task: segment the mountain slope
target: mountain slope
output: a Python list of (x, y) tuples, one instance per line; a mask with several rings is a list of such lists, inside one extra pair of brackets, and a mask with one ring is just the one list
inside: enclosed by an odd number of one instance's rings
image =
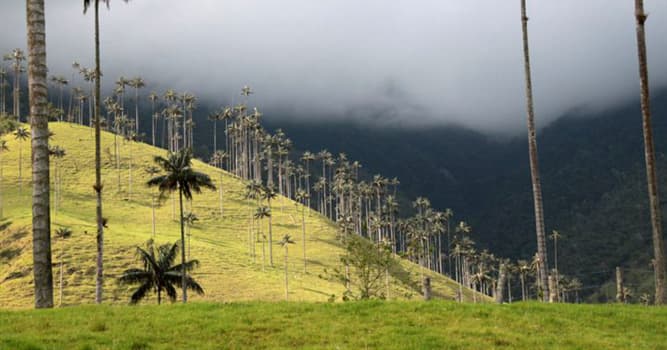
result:
[[(629, 284), (636, 296), (652, 292), (649, 262), (652, 254), (646, 197), (641, 119), (638, 103), (630, 103), (616, 108), (596, 112), (574, 111), (541, 130), (538, 136), (538, 147), (543, 187), (546, 227), (548, 232), (558, 230), (564, 238), (559, 244), (559, 268), (564, 273), (584, 281), (586, 294), (597, 292), (593, 299), (602, 301), (614, 297), (606, 284), (612, 277), (616, 266), (626, 267)], [(380, 173), (387, 177), (398, 176), (404, 203), (426, 194), (437, 209), (453, 208), (456, 220), (468, 221), (474, 229), (473, 239), (499, 256), (528, 259), (535, 253), (535, 240), (531, 189), (527, 145), (524, 134), (511, 139), (499, 139), (454, 126), (437, 126), (427, 129), (370, 126), (351, 122), (297, 122), (283, 121), (272, 123), (267, 117), (268, 126), (283, 128), (299, 147), (313, 151), (326, 148), (333, 152), (344, 152), (352, 159), (361, 161), (367, 174)], [(667, 90), (656, 92), (653, 102), (654, 126), (661, 184), (667, 183), (667, 137), (667, 97)], [(549, 261), (553, 265), (553, 244), (549, 241)], [(663, 201), (667, 196), (666, 186), (661, 186)]]
[[(289, 250), (290, 300), (326, 301), (334, 293), (339, 299), (344, 289), (341, 285), (322, 278), (325, 268), (330, 270), (338, 264), (338, 256), (343, 252), (335, 237), (337, 229), (334, 224), (313, 211), (306, 212), (308, 273), (303, 272), (300, 206), (282, 196), (273, 202), (274, 267), (262, 267), (262, 244), (255, 244), (255, 261), (248, 253), (249, 216), (256, 208), (256, 203), (244, 199), (245, 187), (240, 179), (196, 160), (195, 167), (211, 176), (217, 186), (223, 189), (223, 218), (219, 212), (219, 193), (209, 191), (195, 196), (190, 209), (199, 219), (192, 228), (190, 255), (202, 263), (194, 274), (206, 291), (205, 296), (193, 296), (192, 300), (223, 301), (256, 300), (282, 300), (284, 296), (284, 251), (277, 243), (284, 234), (290, 234), (296, 242)], [(64, 263), (64, 304), (92, 303), (94, 299), (95, 239), (93, 144), (93, 135), (90, 128), (64, 123), (53, 123), (49, 126), (55, 134), (50, 143), (64, 148), (67, 155), (57, 161), (61, 182), (61, 198), (56, 210), (52, 211), (52, 229), (69, 226), (74, 232), (72, 238), (62, 242), (54, 238), (52, 242), (54, 267), (55, 299), (58, 303), (58, 264), (62, 253)], [(124, 303), (129, 300), (129, 288), (117, 285), (115, 279), (124, 269), (138, 265), (135, 256), (136, 246), (144, 244), (152, 235), (151, 204), (155, 191), (144, 186), (148, 178), (145, 168), (153, 164), (152, 159), (155, 155), (163, 155), (166, 151), (143, 144), (118, 139), (121, 157), (120, 173), (116, 169), (114, 158), (114, 135), (104, 132), (102, 141), (104, 192), (104, 211), (109, 227), (105, 232), (105, 302)], [(0, 307), (27, 307), (32, 305), (32, 273), (30, 267), (32, 259), (30, 232), (30, 182), (29, 141), (18, 142), (12, 135), (5, 135), (10, 150), (1, 154), (2, 168), (2, 191), (4, 218), (0, 233)], [(156, 242), (175, 242), (179, 237), (178, 212), (168, 198), (156, 211)], [(404, 261), (392, 274), (390, 297), (418, 296), (417, 267)], [(453, 298), (455, 283), (441, 276), (432, 276), (435, 297)], [(22, 186), (18, 180), (19, 148), (22, 148)], [(263, 222), (263, 233), (267, 232), (267, 222)], [(52, 161), (54, 175), (56, 164)]]

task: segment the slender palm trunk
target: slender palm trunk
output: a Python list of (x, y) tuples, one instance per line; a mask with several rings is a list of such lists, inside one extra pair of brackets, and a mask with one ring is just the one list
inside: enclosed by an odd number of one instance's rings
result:
[[(269, 256), (270, 266), (273, 267), (273, 259), (272, 248), (273, 244), (272, 235), (272, 215), (268, 217), (269, 221)], [(271, 213), (271, 200), (267, 199), (269, 210)]]
[(22, 187), (22, 144), (22, 140), (19, 140), (19, 159), (18, 173), (19, 187), (19, 191), (21, 191)]
[(224, 217), (223, 216), (223, 191), (222, 187), (223, 183), (222, 178), (223, 178), (222, 173), (222, 171), (219, 171), (219, 210), (220, 218)]
[(213, 154), (215, 154), (217, 151), (217, 123), (214, 119), (213, 124), (214, 128), (213, 129), (213, 134), (214, 146), (214, 150)]
[(1, 158), (0, 161), (0, 219), (4, 218), (4, 211), (3, 192), (3, 164)]
[(525, 279), (525, 273), (522, 272), (520, 275), (521, 288), (522, 296), (522, 301), (526, 301), (526, 296)]
[(151, 203), (152, 217), (152, 237), (155, 238), (156, 230), (156, 221), (155, 202), (155, 196), (153, 193), (151, 197), (152, 201)]
[(540, 267), (541, 281), (543, 288), (543, 301), (549, 301), (549, 290), (547, 284), (547, 271), (546, 238), (544, 226), (544, 219), (542, 193), (538, 162), (538, 158), (534, 114), (531, 71), (530, 64), (530, 57), (528, 39), (528, 18), (526, 14), (526, 0), (521, 0), (523, 45), (526, 92), (527, 121), (528, 129), (528, 137), (531, 175), (533, 194), (538, 255), (541, 261)]
[(182, 277), (181, 275), (182, 293), (182, 299), (183, 303), (187, 303), (187, 296), (186, 273), (185, 264), (186, 260), (185, 253), (186, 253), (185, 248), (185, 230), (184, 226), (183, 205), (183, 192), (180, 186), (178, 190), (179, 192), (180, 221), (181, 241), (181, 261), (182, 267), (181, 271)]
[(288, 247), (286, 243), (285, 245), (285, 260), (284, 264), (285, 276), (285, 296), (287, 302), (288, 300), (288, 294), (289, 296), (288, 287)]
[(302, 207), (302, 230), (303, 250), (303, 256), (304, 270), (304, 274), (307, 273), (307, 264), (306, 243), (306, 237), (305, 216), (305, 207)]
[(139, 89), (137, 86), (135, 89), (135, 130), (136, 134), (139, 134), (139, 105), (138, 107), (139, 101), (139, 95), (138, 91)]
[(35, 304), (35, 308), (53, 308), (53, 286), (50, 229), (50, 210), (49, 157), (48, 138), (49, 134), (47, 109), (48, 99), (45, 29), (45, 19), (44, 0), (28, 0), (27, 5), (27, 24), (29, 56), (28, 61), (28, 76), (30, 113), (32, 157), (32, 178), (33, 182), (32, 197), (33, 255), (33, 265)]
[(63, 277), (64, 267), (62, 253), (61, 251), (60, 265), (59, 270), (59, 307), (62, 307), (63, 297), (64, 293), (63, 292)]
[(656, 305), (661, 305), (667, 302), (667, 297), (665, 289), (665, 268), (664, 243), (662, 230), (661, 213), (658, 186), (658, 181), (656, 173), (655, 157), (651, 123), (650, 97), (647, 60), (647, 53), (644, 27), (647, 16), (644, 11), (643, 0), (635, 0), (635, 15), (637, 23), (637, 38), (640, 82), (641, 94), (641, 107), (643, 119), (643, 130), (645, 150), (645, 158), (651, 219), (654, 254), (655, 289), (655, 301)]

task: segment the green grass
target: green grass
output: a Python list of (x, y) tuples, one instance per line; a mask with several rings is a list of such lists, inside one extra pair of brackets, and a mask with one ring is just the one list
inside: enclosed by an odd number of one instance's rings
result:
[(269, 303), (261, 302), (225, 304), (193, 303), (188, 305), (138, 306), (83, 306), (53, 310), (25, 311), (0, 311), (0, 349), (272, 349), (532, 349), (664, 349), (667, 345), (667, 309), (620, 305), (549, 305), (532, 303), (507, 305), (477, 304), (461, 304), (443, 301), (424, 303), (391, 301), (387, 302), (323, 303)]
[[(211, 176), (218, 187), (221, 177), (224, 194), (224, 214), (221, 219), (218, 210), (218, 193), (209, 191), (195, 197), (191, 207), (200, 219), (192, 229), (191, 256), (202, 263), (195, 276), (206, 291), (205, 296), (193, 296), (192, 300), (217, 302), (262, 300), (275, 301), (284, 300), (283, 251), (277, 243), (284, 234), (290, 233), (297, 243), (289, 248), (290, 301), (325, 301), (333, 294), (340, 298), (343, 291), (342, 286), (319, 277), (324, 271), (337, 265), (342, 250), (335, 238), (336, 225), (313, 211), (308, 211), (306, 244), (308, 271), (304, 274), (300, 218), (300, 207), (290, 200), (281, 197), (273, 202), (274, 267), (262, 269), (261, 244), (255, 244), (257, 255), (254, 261), (248, 253), (249, 214), (257, 205), (244, 199), (244, 183), (232, 175), (196, 160), (195, 167)], [(62, 180), (62, 197), (57, 212), (52, 213), (53, 229), (68, 225), (75, 233), (68, 241), (52, 241), (54, 263), (58, 263), (60, 254), (64, 251), (65, 271), (64, 305), (86, 304), (94, 302), (95, 242), (95, 201), (92, 186), (94, 182), (93, 134), (90, 128), (64, 123), (53, 123), (49, 125), (55, 135), (49, 143), (65, 148), (67, 156), (58, 161)], [(114, 159), (114, 136), (103, 132), (102, 149), (104, 194), (104, 215), (109, 221), (109, 227), (105, 232), (105, 303), (127, 303), (131, 290), (116, 284), (115, 280), (127, 267), (136, 266), (135, 247), (151, 239), (151, 196), (155, 193), (144, 185), (149, 176), (144, 170), (156, 155), (164, 155), (165, 151), (145, 144), (124, 142), (119, 137), (121, 158), (120, 189)], [(10, 150), (1, 155), (4, 221), (12, 223), (0, 232), (0, 308), (25, 308), (33, 305), (31, 236), (30, 142), (23, 141), (23, 184), (19, 186), (18, 176), (19, 142), (11, 135), (5, 135)], [(419, 269), (413, 264), (404, 261), (397, 270), (392, 271), (390, 299), (419, 298)], [(157, 211), (157, 233), (155, 239), (158, 243), (173, 242), (179, 238), (178, 212), (172, 210), (172, 201), (168, 198)], [(449, 279), (431, 274), (435, 298), (453, 298), (456, 285)], [(58, 267), (54, 266), (55, 295), (58, 304)], [(129, 192), (129, 162), (132, 158), (132, 193)], [(467, 299), (472, 300), (470, 291), (465, 292)], [(265, 219), (263, 231), (268, 232)]]

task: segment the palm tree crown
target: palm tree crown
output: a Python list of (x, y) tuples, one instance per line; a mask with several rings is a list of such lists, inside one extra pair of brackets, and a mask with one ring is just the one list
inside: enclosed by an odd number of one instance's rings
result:
[(154, 159), (155, 163), (167, 173), (150, 179), (147, 183), (149, 187), (157, 186), (162, 196), (169, 192), (172, 192), (180, 189), (187, 200), (192, 199), (192, 193), (201, 193), (202, 188), (207, 188), (212, 190), (216, 190), (215, 186), (208, 175), (194, 170), (192, 166), (192, 153), (190, 149), (184, 149), (170, 153), (167, 157), (157, 156)]

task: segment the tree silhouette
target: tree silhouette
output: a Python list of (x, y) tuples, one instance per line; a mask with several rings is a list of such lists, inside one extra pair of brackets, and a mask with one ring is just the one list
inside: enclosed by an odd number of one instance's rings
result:
[(147, 296), (152, 289), (157, 295), (157, 303), (161, 304), (163, 290), (172, 302), (176, 300), (177, 295), (176, 288), (179, 282), (184, 283), (187, 288), (201, 295), (204, 294), (204, 290), (187, 272), (191, 271), (200, 265), (198, 260), (191, 260), (177, 265), (173, 265), (178, 253), (179, 247), (178, 243), (160, 245), (156, 250), (153, 240), (148, 240), (146, 249), (137, 246), (137, 254), (142, 265), (142, 268), (134, 268), (125, 270), (119, 279), (120, 284), (140, 284), (131, 296), (130, 303), (135, 304)]
[(183, 204), (183, 198), (188, 200), (192, 199), (194, 193), (201, 193), (202, 188), (207, 188), (212, 190), (216, 189), (209, 176), (203, 173), (195, 171), (192, 167), (192, 155), (190, 149), (183, 149), (177, 152), (170, 152), (167, 157), (155, 156), (154, 161), (166, 174), (157, 176), (150, 179), (147, 184), (150, 187), (157, 186), (163, 199), (167, 193), (178, 191), (179, 196), (181, 243), (182, 277), (183, 303), (187, 302), (187, 286), (185, 266), (185, 230), (184, 226), (185, 222)]

